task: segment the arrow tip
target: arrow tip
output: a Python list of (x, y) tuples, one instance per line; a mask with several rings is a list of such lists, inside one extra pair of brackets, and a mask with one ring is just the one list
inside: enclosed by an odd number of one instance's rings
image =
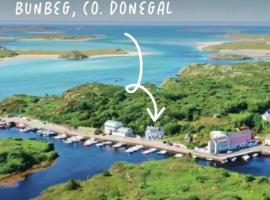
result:
[(156, 122), (164, 112), (165, 111), (165, 107), (164, 107), (157, 113), (153, 114), (151, 110), (148, 108), (147, 107), (147, 111), (153, 122)]

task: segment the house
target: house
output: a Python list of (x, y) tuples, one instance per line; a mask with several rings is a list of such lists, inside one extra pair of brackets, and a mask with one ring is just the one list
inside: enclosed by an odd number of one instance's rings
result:
[(270, 135), (268, 135), (265, 140), (265, 145), (270, 146)]
[(220, 153), (228, 151), (229, 147), (229, 142), (227, 138), (225, 137), (221, 138), (217, 138), (209, 141), (208, 144), (208, 149), (209, 153), (214, 154)]
[(147, 126), (145, 133), (145, 139), (148, 140), (161, 140), (163, 138), (164, 134), (164, 130), (162, 128)]
[(261, 115), (263, 120), (269, 122), (270, 122), (270, 113), (268, 109), (267, 111), (264, 111), (266, 112), (262, 115)]
[(116, 130), (117, 131), (112, 132), (112, 135), (116, 136), (125, 137), (133, 137), (133, 130), (130, 128), (122, 127)]
[(248, 129), (237, 132), (232, 132), (228, 133), (219, 131), (212, 131), (210, 134), (211, 139), (208, 143), (208, 149), (209, 153), (211, 153), (215, 154), (237, 149), (241, 148), (246, 147), (253, 142), (252, 138), (252, 134), (251, 130)]
[(104, 127), (104, 133), (110, 135), (114, 132), (116, 132), (119, 128), (123, 127), (123, 124), (122, 123), (118, 121), (109, 120), (105, 122)]

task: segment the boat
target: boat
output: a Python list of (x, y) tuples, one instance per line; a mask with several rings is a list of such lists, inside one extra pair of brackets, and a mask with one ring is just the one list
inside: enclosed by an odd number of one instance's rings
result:
[(259, 156), (259, 154), (257, 153), (253, 154), (252, 157), (254, 157), (254, 158)]
[(224, 160), (223, 161), (222, 159), (221, 164), (225, 164), (229, 162), (228, 161), (227, 159)]
[(54, 131), (50, 130), (44, 130), (42, 134), (43, 136), (47, 137), (56, 136), (57, 135)]
[(132, 147), (131, 147), (126, 150), (125, 152), (128, 153), (133, 153), (139, 150), (145, 148), (141, 145), (137, 145)]
[(98, 142), (94, 139), (93, 138), (89, 139), (84, 142), (84, 146), (90, 146), (97, 143)]
[(142, 153), (146, 155), (157, 151), (157, 149), (156, 148), (153, 148), (146, 150), (142, 152)]
[(161, 150), (157, 152), (157, 154), (162, 155), (167, 154), (167, 151), (165, 150)]
[(20, 129), (18, 130), (22, 133), (26, 133), (31, 131), (33, 129), (29, 128), (26, 128), (28, 127)]
[(111, 141), (108, 141), (104, 142), (104, 145), (111, 145), (113, 143)]
[(67, 135), (64, 134), (60, 135), (54, 136), (54, 139), (66, 139), (67, 137)]
[(177, 154), (176, 153), (174, 157), (177, 158), (182, 158), (184, 155), (180, 153)]
[(102, 143), (97, 143), (96, 145), (97, 147), (101, 147), (105, 145), (104, 142), (100, 142)]
[(120, 142), (115, 144), (111, 147), (115, 148), (119, 148), (123, 146), (124, 144)]
[(250, 156), (248, 155), (246, 155), (242, 157), (245, 161), (248, 161), (250, 158)]
[(63, 142), (66, 144), (73, 144), (75, 142), (71, 139), (69, 138)]
[(237, 157), (232, 157), (231, 160), (233, 162), (235, 162), (237, 159)]

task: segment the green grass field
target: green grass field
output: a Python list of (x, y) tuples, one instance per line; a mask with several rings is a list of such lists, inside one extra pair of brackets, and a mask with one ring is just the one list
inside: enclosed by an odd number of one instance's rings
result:
[(0, 178), (13, 173), (23, 172), (29, 169), (34, 165), (44, 162), (52, 161), (57, 158), (57, 154), (54, 150), (54, 146), (45, 142), (37, 141), (29, 139), (25, 140), (21, 139), (13, 139), (0, 139)]
[(109, 171), (94, 177), (86, 181), (70, 181), (64, 184), (54, 186), (46, 190), (38, 199), (55, 200), (64, 200), (79, 199), (84, 200), (88, 199), (95, 200), (111, 200), (116, 199), (120, 200), (124, 199), (133, 200), (208, 200), (265, 200), (270, 199), (270, 186), (268, 178), (247, 176), (229, 172), (223, 169), (217, 169), (209, 167), (201, 167), (192, 160), (188, 158), (182, 159), (169, 159), (161, 161), (151, 161), (136, 165), (121, 163), (114, 164)]

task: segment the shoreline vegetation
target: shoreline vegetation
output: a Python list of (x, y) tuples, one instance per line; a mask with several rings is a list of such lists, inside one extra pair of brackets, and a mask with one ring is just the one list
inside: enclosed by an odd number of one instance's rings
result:
[(203, 200), (210, 199), (217, 200), (224, 199), (237, 200), (270, 199), (270, 192), (269, 178), (265, 177), (255, 177), (248, 175), (242, 175), (234, 172), (230, 172), (226, 170), (209, 167), (203, 167), (199, 165), (192, 158), (183, 158), (179, 159), (173, 158), (159, 161), (148, 161), (137, 165), (120, 162), (112, 165), (110, 169), (87, 180), (83, 181), (79, 181), (71, 180), (65, 183), (50, 187), (41, 194), (37, 199), (40, 200), (46, 199), (47, 200), (83, 199), (99, 200), (102, 199), (132, 199), (137, 200), (142, 199), (195, 200)]
[(80, 60), (88, 58), (108, 57), (127, 56), (133, 56), (138, 55), (134, 52), (131, 52), (120, 49), (95, 49), (91, 50), (75, 51), (68, 51), (46, 50), (37, 50), (21, 51), (17, 51), (9, 50), (3, 47), (2, 46), (2, 50), (0, 50), (0, 60), (2, 61), (6, 61), (18, 59), (57, 59), (76, 60)]
[(3, 42), (9, 42), (28, 41), (87, 41), (100, 39), (104, 37), (105, 36), (87, 35), (74, 35), (56, 34), (37, 34), (39, 35), (34, 35), (22, 37), (14, 38), (6, 38), (4, 37), (0, 38), (0, 41)]
[(54, 163), (58, 156), (58, 154), (54, 150), (54, 145), (44, 142), (38, 141), (31, 139), (25, 139), (25, 140), (18, 138), (8, 138), (6, 139), (0, 139), (0, 147), (1, 145), (0, 154), (0, 186), (9, 186), (13, 185), (19, 181), (23, 180), (29, 175), (33, 173), (44, 169), (50, 167)]
[[(270, 35), (266, 35), (260, 34), (256, 35), (250, 34), (228, 34), (226, 37), (233, 40), (234, 41), (224, 41), (210, 42), (206, 42), (198, 43), (198, 50), (203, 51), (207, 51), (211, 53), (215, 53), (224, 54), (222, 55), (230, 54), (242, 56), (246, 56), (256, 60), (269, 60), (270, 58)], [(232, 59), (235, 60), (244, 60), (240, 58), (242, 57), (236, 57), (236, 56)], [(211, 58), (212, 55), (208, 56)]]
[[(133, 129), (135, 134), (143, 135), (147, 125), (153, 125), (164, 128), (165, 132), (165, 141), (171, 141), (180, 142), (190, 147), (206, 145), (209, 139), (209, 133), (214, 130), (229, 131), (235, 131), (239, 128), (246, 127), (253, 129), (254, 134), (263, 138), (266, 134), (270, 132), (270, 123), (263, 121), (261, 116), (266, 110), (270, 108), (270, 82), (269, 78), (270, 72), (270, 63), (260, 62), (256, 63), (247, 63), (220, 65), (202, 64), (196, 64), (190, 65), (181, 72), (181, 76), (169, 79), (164, 83), (160, 89), (155, 86), (147, 83), (144, 87), (151, 88), (160, 106), (166, 105), (166, 111), (162, 117), (157, 123), (153, 124), (145, 111), (145, 106), (151, 106), (151, 102), (145, 99), (145, 95), (141, 92), (131, 95), (127, 94), (123, 87), (96, 83), (83, 85), (67, 90), (61, 95), (40, 97), (21, 95), (9, 97), (0, 102), (0, 115), (4, 116), (13, 115), (21, 115), (26, 116), (44, 121), (49, 121), (58, 124), (65, 124), (76, 128), (81, 126), (85, 127), (102, 128), (104, 123), (109, 119), (113, 119), (121, 121), (129, 127)], [(189, 143), (184, 139), (186, 134), (193, 135), (193, 141)]]

